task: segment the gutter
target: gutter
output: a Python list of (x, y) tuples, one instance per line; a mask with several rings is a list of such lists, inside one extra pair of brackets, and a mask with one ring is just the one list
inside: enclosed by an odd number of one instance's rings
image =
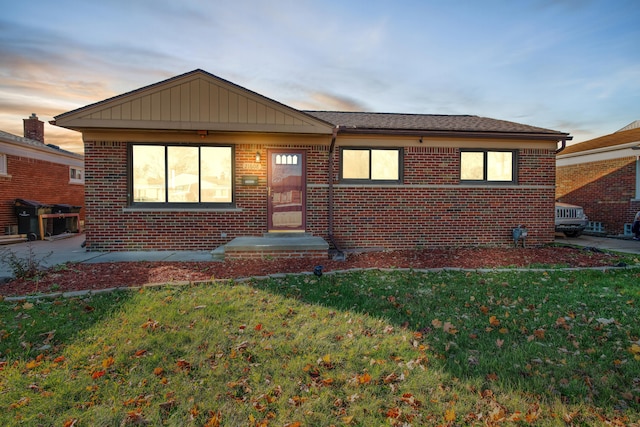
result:
[(348, 127), (342, 126), (340, 132), (346, 134), (379, 135), (388, 135), (425, 137), (452, 137), (475, 138), (508, 139), (522, 139), (556, 141), (560, 139), (565, 140), (571, 140), (574, 138), (567, 133), (555, 132), (557, 133), (521, 132), (476, 131), (454, 130), (431, 130), (409, 129), (369, 128), (350, 126)]
[(336, 125), (333, 130), (331, 142), (329, 149), (328, 168), (328, 236), (331, 243), (337, 252), (337, 256), (333, 258), (344, 260), (345, 258), (344, 251), (340, 249), (334, 238), (334, 186), (333, 182), (334, 170), (334, 157), (335, 143), (340, 126)]

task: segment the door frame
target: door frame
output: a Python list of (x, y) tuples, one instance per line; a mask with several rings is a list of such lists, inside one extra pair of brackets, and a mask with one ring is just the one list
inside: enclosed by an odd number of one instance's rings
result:
[[(271, 148), (267, 150), (267, 228), (268, 232), (288, 232), (297, 233), (306, 231), (307, 202), (306, 157), (307, 151), (302, 149)], [(272, 202), (272, 187), (273, 169), (274, 165), (272, 160), (276, 154), (296, 154), (300, 155), (301, 161), (301, 184), (300, 188), (301, 194), (301, 226), (297, 228), (279, 228), (273, 226), (272, 216), (274, 208)]]

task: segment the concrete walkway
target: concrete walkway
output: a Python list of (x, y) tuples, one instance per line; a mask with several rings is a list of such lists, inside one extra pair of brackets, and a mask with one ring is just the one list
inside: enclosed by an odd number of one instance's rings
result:
[(85, 239), (84, 233), (67, 238), (51, 241), (43, 240), (0, 246), (0, 283), (13, 277), (11, 267), (1, 255), (6, 251), (11, 251), (19, 259), (26, 260), (32, 257), (43, 267), (49, 267), (69, 262), (78, 263), (122, 262), (135, 261), (214, 261), (211, 251), (142, 251), (120, 252), (88, 252), (81, 246)]
[[(81, 246), (85, 239), (82, 233), (69, 238), (52, 241), (38, 241), (19, 243), (4, 246), (0, 246), (0, 256), (6, 251), (11, 251), (18, 258), (24, 260), (28, 259), (32, 256), (42, 267), (49, 267), (69, 262), (86, 263), (144, 261), (215, 261), (211, 251), (143, 251), (121, 252), (88, 252)], [(556, 243), (636, 254), (640, 254), (640, 241), (628, 239), (588, 236), (584, 235), (577, 238), (568, 238), (561, 234), (556, 234)], [(3, 259), (0, 265), (0, 283), (12, 279), (13, 273), (10, 265)]]

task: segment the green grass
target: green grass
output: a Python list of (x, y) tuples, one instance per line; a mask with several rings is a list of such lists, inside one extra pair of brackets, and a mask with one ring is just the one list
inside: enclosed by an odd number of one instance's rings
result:
[(637, 269), (600, 272), (516, 272), (498, 273), (365, 271), (321, 276), (302, 275), (239, 283), (214, 283), (198, 286), (146, 288), (140, 291), (122, 291), (80, 299), (32, 300), (0, 303), (0, 425), (173, 425), (273, 426), (492, 425), (584, 425), (640, 422), (640, 275)]

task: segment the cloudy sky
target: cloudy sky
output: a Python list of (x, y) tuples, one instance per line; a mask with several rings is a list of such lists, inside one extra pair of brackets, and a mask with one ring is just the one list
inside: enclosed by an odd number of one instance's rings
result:
[[(4, 1), (0, 18), (0, 130), (23, 136), (22, 120), (34, 112), (46, 123), (56, 115), (199, 68), (298, 109), (476, 115), (512, 121), (572, 133), (575, 143), (608, 134), (640, 118), (640, 2), (636, 0), (150, 0), (23, 0)], [(83, 152), (80, 134), (45, 124), (45, 141), (76, 152)]]

